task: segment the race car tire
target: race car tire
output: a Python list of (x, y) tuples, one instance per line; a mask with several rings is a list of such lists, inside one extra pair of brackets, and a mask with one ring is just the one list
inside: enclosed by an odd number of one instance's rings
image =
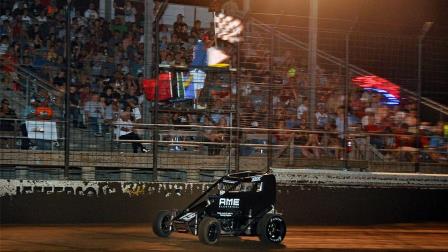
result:
[(157, 236), (162, 237), (167, 237), (171, 234), (172, 230), (171, 223), (170, 224), (171, 220), (172, 217), (170, 212), (168, 211), (159, 211), (153, 223), (153, 231)]
[(286, 224), (284, 220), (280, 215), (271, 214), (267, 214), (262, 217), (259, 221), (257, 225), (257, 233), (261, 241), (267, 243), (273, 243), (277, 244), (282, 242), (286, 234)]
[(203, 243), (208, 245), (212, 245), (216, 244), (219, 240), (221, 232), (221, 226), (219, 221), (215, 218), (209, 217), (205, 217), (199, 224), (198, 230), (198, 234), (199, 240)]

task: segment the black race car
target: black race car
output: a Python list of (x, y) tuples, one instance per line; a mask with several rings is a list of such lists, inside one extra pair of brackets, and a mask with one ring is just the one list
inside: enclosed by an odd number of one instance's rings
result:
[(212, 185), (200, 196), (195, 200), (185, 209), (181, 211), (160, 211), (157, 216), (153, 224), (153, 230), (155, 234), (161, 237), (168, 237), (173, 231), (180, 232), (189, 232), (198, 236), (200, 241), (208, 245), (216, 244), (221, 236), (254, 236), (258, 235), (261, 241), (269, 243), (281, 243), (285, 236), (286, 232), (286, 223), (280, 214), (276, 212), (275, 208), (276, 196), (276, 181), (274, 175), (267, 173), (241, 172), (227, 175), (221, 178)]

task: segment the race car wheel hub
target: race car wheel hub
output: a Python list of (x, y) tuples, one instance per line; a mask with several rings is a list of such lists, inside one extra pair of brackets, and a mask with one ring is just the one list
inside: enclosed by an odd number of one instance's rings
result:
[(208, 235), (209, 240), (211, 241), (215, 241), (218, 237), (218, 232), (219, 230), (217, 225), (215, 224), (213, 224), (209, 226)]
[(267, 226), (267, 234), (270, 240), (274, 241), (280, 239), (283, 235), (285, 229), (284, 224), (285, 223), (279, 220), (271, 219), (271, 220)]
[(161, 229), (165, 232), (169, 232), (171, 231), (170, 220), (170, 216), (165, 216), (162, 221), (161, 224)]

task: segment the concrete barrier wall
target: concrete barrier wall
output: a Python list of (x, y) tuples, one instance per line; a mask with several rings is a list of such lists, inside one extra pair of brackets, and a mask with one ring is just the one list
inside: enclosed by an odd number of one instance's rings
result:
[[(0, 220), (2, 224), (11, 223), (111, 223), (150, 222), (158, 210), (175, 208), (180, 209), (184, 207), (207, 188), (208, 184), (198, 183), (150, 183), (93, 181), (89, 182), (77, 181), (37, 181), (15, 180), (0, 180), (0, 196), (1, 210)], [(283, 184), (278, 186), (277, 191), (278, 202), (277, 207), (279, 211), (283, 212), (288, 223), (293, 224), (332, 225), (349, 225), (411, 222), (448, 221), (448, 188), (407, 188), (399, 187), (389, 188), (381, 187), (306, 185)]]

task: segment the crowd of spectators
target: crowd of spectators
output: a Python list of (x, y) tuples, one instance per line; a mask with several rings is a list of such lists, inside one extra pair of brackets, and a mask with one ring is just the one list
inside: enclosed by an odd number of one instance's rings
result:
[[(73, 127), (88, 129), (92, 136), (100, 137), (107, 133), (112, 133), (115, 123), (121, 121), (129, 115), (129, 119), (136, 123), (143, 122), (142, 103), (145, 98), (142, 85), (143, 71), (144, 43), (141, 6), (136, 7), (139, 3), (131, 1), (115, 1), (111, 21), (107, 22), (100, 14), (95, 4), (91, 3), (86, 6), (75, 5), (69, 10), (71, 19), (71, 79), (67, 80), (65, 70), (67, 58), (65, 54), (66, 12), (65, 2), (38, 0), (7, 0), (1, 2), (0, 31), (0, 58), (21, 65), (52, 85), (57, 92), (52, 93), (42, 89), (32, 95), (33, 104), (28, 104), (27, 108), (17, 116), (24, 119), (31, 119), (25, 110), (34, 111), (39, 107), (47, 107), (53, 117), (63, 118), (62, 109), (66, 82), (69, 81), (70, 102), (69, 114)], [(186, 67), (192, 62), (194, 44), (200, 39), (213, 40), (212, 24), (204, 28), (200, 20), (196, 20), (191, 28), (183, 20), (183, 15), (179, 14), (174, 24), (160, 24), (160, 61), (163, 65)], [(7, 89), (26, 92), (12, 69), (2, 74), (2, 81)], [(179, 121), (175, 114), (168, 114), (168, 120), (174, 122)], [(219, 124), (220, 116), (216, 114), (211, 116), (215, 125)], [(217, 102), (225, 100), (224, 92), (217, 92), (220, 97), (215, 99)], [(199, 123), (204, 122), (204, 114), (194, 119)], [(155, 1), (155, 12), (161, 2)], [(120, 138), (125, 135), (117, 131)]]
[[(68, 81), (65, 74), (66, 57), (65, 52), (65, 42), (66, 26), (65, 22), (66, 10), (63, 1), (20, 0), (2, 1), (0, 21), (0, 57), (22, 65), (49, 82), (57, 90), (64, 92), (66, 82), (69, 82), (71, 96), (70, 101), (70, 113), (74, 126), (83, 128), (90, 125), (98, 136), (103, 135), (97, 121), (108, 123), (118, 119), (120, 112), (131, 112), (133, 122), (142, 122), (141, 105), (144, 99), (142, 90), (144, 46), (143, 40), (142, 10), (137, 11), (134, 1), (115, 1), (112, 21), (108, 22), (100, 16), (97, 7), (91, 2), (87, 8), (75, 6), (70, 11), (71, 20), (72, 76)], [(209, 29), (203, 28), (199, 19), (195, 21), (193, 27), (189, 27), (183, 20), (183, 15), (179, 14), (173, 24), (162, 24), (160, 36), (161, 63), (168, 65), (187, 66), (192, 60), (192, 49), (196, 41), (206, 35), (210, 38), (213, 36)], [(13, 89), (14, 75), (6, 73), (2, 77), (4, 83)], [(53, 105), (53, 110), (62, 107), (64, 97), (56, 97), (61, 99), (44, 101)], [(156, 0), (156, 8), (160, 4)], [(36, 93), (34, 99), (39, 100)]]
[[(288, 130), (311, 130), (320, 131), (325, 133), (310, 133), (304, 134), (299, 132), (278, 131), (274, 135), (274, 143), (282, 145), (276, 155), (281, 156), (290, 145), (301, 146), (297, 154), (307, 158), (318, 158), (325, 155), (339, 158), (343, 158), (344, 140), (344, 117), (347, 116), (347, 134), (369, 133), (369, 139), (363, 136), (345, 140), (362, 147), (369, 143), (380, 152), (385, 160), (416, 161), (447, 161), (447, 144), (443, 131), (444, 122), (418, 122), (416, 102), (402, 97), (400, 105), (388, 105), (385, 97), (380, 93), (358, 87), (354, 83), (350, 84), (350, 92), (347, 98), (344, 94), (344, 76), (331, 68), (317, 67), (316, 80), (316, 100), (314, 114), (310, 114), (310, 83), (305, 52), (294, 51), (287, 47), (277, 49), (275, 55), (270, 54), (270, 40), (261, 37), (257, 30), (248, 36), (254, 38), (242, 43), (241, 58), (240, 100), (242, 120), (247, 127), (266, 128), (270, 120), (274, 128)], [(272, 117), (269, 121), (269, 96), (272, 95)], [(344, 109), (345, 99), (348, 99), (348, 109)], [(419, 147), (422, 151), (417, 157)], [(418, 140), (416, 134), (420, 128)], [(273, 62), (272, 67), (266, 62)]]
[[(132, 1), (116, 1), (113, 13), (113, 19), (109, 22), (100, 16), (97, 7), (91, 3), (85, 8), (75, 6), (70, 12), (72, 23), (71, 32), (72, 44), (72, 78), (67, 80), (64, 69), (66, 60), (64, 41), (66, 32), (64, 3), (60, 1), (29, 0), (19, 1), (2, 1), (0, 21), (0, 56), (19, 63), (49, 81), (54, 88), (63, 92), (68, 80), (70, 88), (70, 115), (74, 127), (84, 128), (88, 126), (93, 135), (102, 137), (105, 132), (112, 132), (112, 126), (118, 121), (142, 122), (142, 104), (144, 97), (142, 86), (143, 74), (144, 37), (141, 12)], [(300, 148), (300, 155), (317, 158), (323, 155), (341, 157), (344, 117), (347, 112), (349, 132), (387, 133), (391, 136), (372, 136), (368, 142), (379, 149), (391, 150), (382, 152), (388, 159), (404, 159), (393, 150), (402, 150), (409, 154), (403, 158), (409, 161), (415, 160), (414, 150), (419, 147), (444, 148), (447, 144), (440, 139), (442, 122), (432, 125), (417, 122), (415, 103), (403, 100), (400, 106), (386, 106), (380, 94), (352, 86), (350, 97), (345, 97), (342, 91), (343, 79), (338, 72), (318, 66), (317, 73), (316, 112), (310, 115), (309, 82), (306, 57), (299, 52), (280, 47), (277, 55), (271, 55), (268, 39), (257, 36), (240, 44), (240, 68), (239, 91), (242, 127), (267, 128), (269, 120), (269, 91), (272, 97), (272, 112), (271, 125), (279, 129), (319, 130), (335, 134), (293, 134), (282, 132), (276, 133), (274, 139), (277, 144), (286, 145), (292, 142), (300, 146), (312, 146)], [(205, 25), (197, 19), (191, 28), (185, 23), (183, 14), (179, 14), (174, 24), (161, 24), (160, 29), (160, 62), (164, 65), (187, 67), (192, 61), (194, 44), (200, 39), (213, 40), (213, 24)], [(194, 113), (167, 113), (160, 116), (161, 123), (186, 124), (197, 124), (220, 126), (234, 124), (228, 117), (218, 113)], [(211, 98), (202, 103), (209, 108), (222, 109), (229, 105), (231, 92), (236, 96), (236, 90), (231, 89), (227, 79), (214, 78), (213, 86), (224, 87), (230, 90), (207, 90)], [(63, 98), (52, 100), (48, 94), (37, 94), (34, 99), (45, 105), (52, 102), (62, 107)], [(224, 133), (208, 129), (203, 135), (210, 141), (225, 141)], [(234, 55), (235, 48), (229, 44), (221, 44), (221, 48), (229, 55)], [(423, 129), (419, 142), (414, 138), (418, 127)], [(348, 99), (349, 106), (348, 111), (344, 111), (344, 99)], [(315, 126), (311, 128), (309, 115), (314, 117)], [(314, 148), (319, 146), (335, 148), (328, 150)], [(4, 77), (5, 81), (13, 83), (13, 78)], [(424, 158), (439, 160), (441, 158), (428, 156)], [(118, 131), (119, 138), (127, 135)], [(141, 147), (134, 145), (134, 151)], [(212, 83), (208, 77), (208, 87)], [(281, 148), (277, 155), (285, 151)], [(132, 139), (139, 136), (129, 135)]]

